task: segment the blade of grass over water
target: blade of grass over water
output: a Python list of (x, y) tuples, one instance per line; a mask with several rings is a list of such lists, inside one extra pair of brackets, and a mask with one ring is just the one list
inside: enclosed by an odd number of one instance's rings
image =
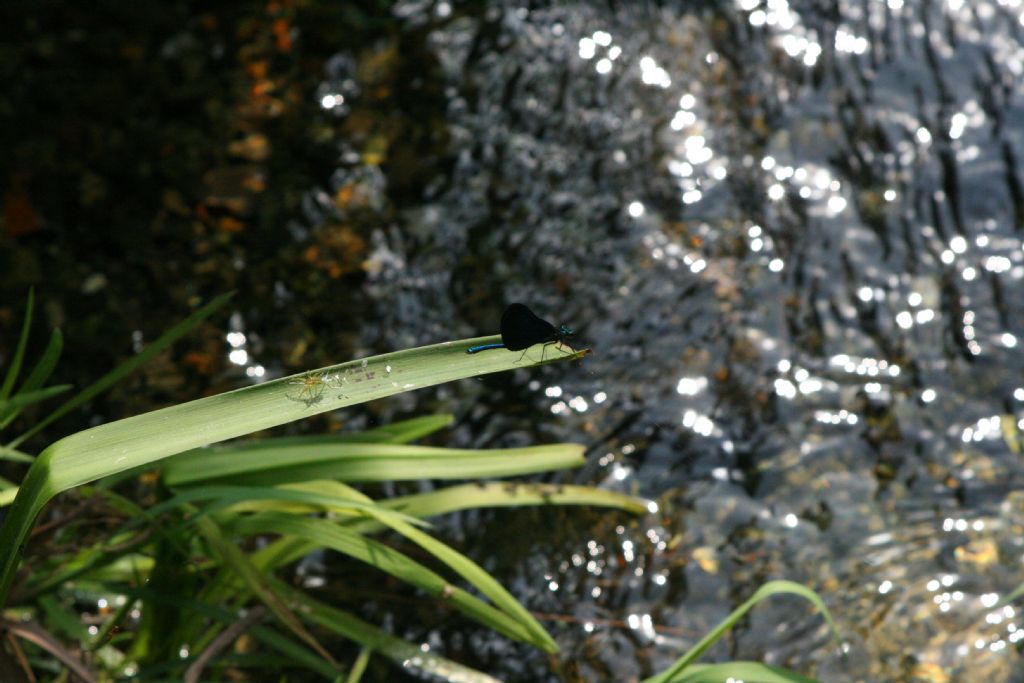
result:
[(389, 526), (393, 530), (415, 543), (442, 562), (469, 583), (501, 610), (524, 626), (531, 633), (534, 642), (547, 652), (558, 652), (558, 647), (551, 637), (528, 611), (517, 601), (492, 577), (478, 565), (467, 557), (448, 546), (406, 523), (396, 520), (392, 517), (375, 515), (378, 521)]
[[(464, 509), (487, 507), (512, 507), (526, 505), (591, 505), (620, 509), (637, 515), (651, 510), (652, 502), (618, 493), (582, 487), (539, 484), (503, 483), (468, 484), (412, 496), (383, 500), (377, 503), (381, 508), (394, 509), (418, 518), (440, 515)], [(252, 560), (267, 572), (296, 560), (317, 548), (315, 543), (292, 537), (279, 539), (254, 553)], [(352, 497), (364, 495), (340, 482), (324, 480), (285, 485), (293, 487)], [(346, 522), (346, 530), (362, 534), (374, 533), (385, 529), (386, 525), (371, 519)], [(232, 510), (258, 511), (263, 504), (254, 501), (237, 506)], [(365, 501), (374, 502), (366, 496)]]
[(207, 514), (238, 504), (269, 503), (291, 503), (319, 510), (342, 511), (362, 517), (369, 516), (375, 519), (382, 515), (395, 523), (406, 523), (420, 526), (426, 523), (414, 517), (378, 505), (366, 497), (358, 499), (293, 488), (230, 486), (221, 486), (199, 487), (190, 489), (152, 508), (148, 512), (151, 516), (184, 504), (200, 501), (216, 501), (213, 505), (208, 506), (202, 511)]
[(753, 662), (738, 661), (726, 663), (707, 665), (693, 665), (684, 672), (670, 679), (672, 683), (720, 683), (731, 680), (747, 683), (818, 683), (818, 681), (784, 669)]
[(795, 582), (783, 580), (775, 580), (764, 584), (747, 600), (732, 612), (702, 639), (688, 652), (677, 660), (666, 670), (652, 677), (645, 679), (644, 683), (666, 683), (670, 681), (685, 680), (677, 677), (683, 672), (705, 652), (719, 640), (753, 607), (764, 599), (777, 594), (793, 594), (810, 601), (823, 615), (838, 645), (842, 643), (837, 627), (830, 613), (821, 598), (812, 590)]
[[(241, 440), (230, 444), (214, 446), (184, 453), (177, 456), (184, 458), (193, 453), (203, 456), (199, 460), (214, 459), (210, 456), (238, 452), (243, 452), (347, 443), (403, 444), (422, 438), (451, 425), (454, 418), (448, 414), (411, 418), (403, 421), (358, 432), (347, 432), (280, 437), (272, 437), (250, 440)], [(171, 460), (164, 464), (165, 468), (171, 465)]]
[(420, 518), (438, 515), (465, 509), (551, 505), (578, 505), (617, 508), (633, 514), (642, 514), (653, 511), (654, 502), (612, 491), (583, 486), (530, 483), (483, 483), (460, 485), (425, 493), (393, 498), (381, 502), (380, 506), (404, 512), (408, 515)]
[[(468, 347), (498, 340), (495, 336), (448, 342), (357, 360), (197, 400), (106, 424), (65, 437), (45, 449), (31, 466), (0, 529), (0, 604), (5, 604), (16, 567), (19, 549), (40, 509), (57, 493), (125, 470), (150, 465), (170, 455), (259, 431), (324, 412), (439, 383), (550, 362), (539, 354), (493, 353), (466, 354)], [(583, 350), (574, 353), (554, 351), (560, 360), (579, 359), (589, 351)], [(105, 378), (85, 391), (90, 396), (109, 385)], [(193, 325), (198, 314), (208, 315), (212, 306), (222, 303), (220, 298), (189, 318)], [(564, 466), (568, 466), (582, 456), (571, 455)], [(411, 476), (414, 463), (407, 463)], [(521, 471), (537, 471), (528, 466)]]
[(451, 584), (438, 574), (387, 545), (353, 532), (328, 520), (275, 513), (266, 513), (240, 519), (232, 527), (232, 531), (243, 534), (261, 534), (272, 533), (299, 537), (313, 542), (318, 546), (332, 549), (357, 559), (416, 587), (456, 608), (485, 626), (520, 641), (529, 643), (547, 652), (557, 651), (557, 647), (540, 625), (523, 610), (534, 624), (525, 623), (519, 614), (511, 615), (475, 597), (466, 591)]
[(325, 478), (354, 482), (432, 479), (463, 479), (523, 474), (582, 466), (584, 447), (577, 444), (560, 444), (514, 449), (477, 450), (437, 448), (411, 445), (320, 443), (315, 445), (246, 449), (216, 453), (201, 450), (184, 453), (168, 461), (165, 467), (165, 482), (173, 488), (203, 482), (224, 482), (267, 485)]

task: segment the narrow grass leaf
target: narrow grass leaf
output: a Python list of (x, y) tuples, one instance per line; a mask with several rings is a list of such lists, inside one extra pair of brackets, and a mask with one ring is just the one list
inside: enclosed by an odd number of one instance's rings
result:
[(206, 514), (230, 507), (237, 512), (252, 506), (255, 501), (281, 501), (304, 506), (305, 510), (328, 510), (377, 519), (380, 514), (394, 522), (421, 526), (427, 523), (414, 517), (379, 506), (371, 500), (360, 500), (335, 494), (329, 494), (293, 488), (231, 486), (223, 485), (190, 489), (150, 509), (148, 514), (155, 515), (188, 503), (216, 500), (214, 505), (205, 507), (202, 513)]
[(559, 651), (557, 644), (535, 618), (497, 581), (473, 561), (440, 541), (403, 522), (395, 521), (393, 518), (374, 514), (377, 519), (422, 548), (438, 559), (463, 578), (493, 602), (495, 606), (520, 623), (533, 637), (534, 642), (541, 643), (540, 648), (547, 652), (552, 653)]
[(632, 514), (644, 514), (654, 509), (654, 504), (648, 500), (608, 490), (582, 486), (538, 483), (484, 482), (477, 484), (467, 484), (448, 487), (425, 493), (393, 498), (381, 501), (380, 506), (404, 512), (411, 516), (422, 518), (468, 509), (491, 507), (509, 507), (555, 505), (563, 506), (570, 505), (595, 506), (621, 509)]
[(247, 584), (250, 590), (271, 610), (281, 623), (333, 666), (338, 666), (331, 655), (301, 623), (284, 602), (266, 582), (264, 577), (235, 545), (223, 537), (215, 523), (205, 518), (194, 520), (197, 527), (211, 548), (218, 554), (223, 562), (239, 574)]
[[(159, 603), (183, 610), (188, 610), (208, 619), (215, 620), (223, 624), (232, 624), (238, 620), (237, 612), (184, 595), (169, 595), (145, 586), (110, 583), (107, 589), (126, 596), (130, 600), (145, 600), (152, 603)], [(290, 639), (270, 626), (260, 625), (248, 631), (254, 638), (287, 655), (298, 665), (308, 668), (321, 674), (329, 680), (333, 680), (337, 673), (337, 669), (302, 645)], [(280, 582), (272, 582), (272, 588), (280, 595), (284, 584)], [(294, 601), (289, 596), (288, 601)]]
[(728, 680), (741, 681), (745, 683), (819, 683), (816, 679), (810, 678), (782, 668), (770, 666), (754, 662), (739, 662), (704, 665), (693, 665), (684, 672), (672, 678), (670, 683), (721, 683)]
[(1024, 584), (1021, 584), (997, 603), (994, 608), (1000, 608), (1020, 598), (1024, 593)]
[(502, 682), (484, 673), (454, 662), (392, 635), (348, 613), (320, 602), (272, 577), (271, 582), (281, 595), (288, 596), (296, 605), (296, 610), (306, 618), (332, 631), (387, 657), (403, 670), (412, 670), (448, 681), (458, 681), (462, 683), (500, 683)]
[(434, 479), (460, 479), (517, 475), (579, 466), (583, 464), (583, 447), (577, 444), (560, 444), (513, 449), (469, 450), (397, 444), (359, 443), (333, 443), (219, 452), (214, 449), (183, 453), (168, 461), (164, 469), (165, 482), (172, 487), (188, 486), (200, 482), (225, 482), (253, 484), (271, 484), (329, 478), (352, 482)]
[(685, 670), (720, 639), (752, 608), (761, 601), (775, 594), (793, 594), (810, 601), (823, 615), (837, 643), (841, 644), (841, 638), (833, 618), (821, 598), (812, 590), (795, 582), (783, 580), (769, 581), (759, 588), (751, 597), (738, 607), (713, 629), (704, 636), (691, 650), (681, 657), (666, 670), (652, 677), (646, 679), (644, 683), (666, 683)]
[(34, 461), (34, 458), (28, 454), (16, 449), (0, 446), (0, 460), (7, 460), (15, 462), (19, 462), (30, 463)]
[(416, 587), (446, 602), (489, 628), (542, 649), (550, 647), (543, 639), (537, 637), (519, 621), (446, 581), (443, 577), (387, 545), (348, 530), (328, 520), (299, 517), (277, 513), (265, 513), (237, 520), (232, 527), (235, 531), (245, 534), (261, 534), (272, 533), (301, 537), (359, 560)]
[(254, 440), (245, 440), (182, 453), (179, 457), (187, 458), (194, 454), (201, 460), (213, 454), (221, 455), (229, 453), (251, 453), (256, 451), (286, 449), (296, 450), (309, 446), (326, 446), (345, 443), (377, 443), (404, 444), (435, 432), (450, 425), (453, 419), (451, 415), (434, 415), (412, 419), (359, 432), (351, 432), (266, 438)]
[[(634, 514), (649, 512), (653, 504), (646, 500), (607, 490), (576, 486), (503, 482), (459, 485), (427, 493), (383, 500), (378, 503), (380, 507), (397, 510), (420, 519), (436, 516), (460, 510), (487, 507), (510, 507), (544, 505), (580, 505), (616, 508)], [(260, 565), (266, 568), (276, 568), (296, 560), (316, 549), (313, 543), (290, 537), (276, 540), (254, 553), (254, 561), (267, 562)], [(346, 529), (362, 534), (375, 533), (388, 527), (382, 523), (370, 519), (346, 523)], [(345, 486), (335, 481), (309, 481), (300, 486)]]
[(345, 683), (359, 683), (368, 665), (372, 651), (368, 648), (362, 647), (346, 679)]
[[(19, 389), (19, 394), (35, 391), (41, 387), (50, 376), (55, 368), (63, 348), (63, 339), (60, 330), (53, 330), (46, 349), (25, 381)], [(0, 420), (0, 430), (5, 428), (20, 414), (20, 409), (13, 410)]]
[(20, 391), (10, 398), (0, 401), (0, 416), (11, 419), (26, 406), (35, 403), (43, 401), (72, 389), (72, 385), (55, 385), (47, 388), (28, 391)]
[(10, 396), (22, 365), (29, 336), (34, 306), (34, 289), (30, 289), (27, 301), (25, 314), (18, 343), (0, 390), (0, 400), (5, 400)]

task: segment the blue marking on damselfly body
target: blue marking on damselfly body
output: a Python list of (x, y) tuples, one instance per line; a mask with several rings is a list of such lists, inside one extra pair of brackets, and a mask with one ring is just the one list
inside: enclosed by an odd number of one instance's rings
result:
[(471, 354), (490, 349), (501, 348), (505, 348), (505, 345), (502, 343), (493, 343), (491, 344), (487, 344), (475, 346), (468, 348), (466, 352)]

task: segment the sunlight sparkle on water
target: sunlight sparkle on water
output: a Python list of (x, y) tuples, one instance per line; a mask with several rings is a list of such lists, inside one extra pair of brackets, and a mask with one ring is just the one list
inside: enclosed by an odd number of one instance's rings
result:
[(685, 411), (682, 420), (682, 425), (687, 428), (702, 436), (709, 436), (714, 432), (715, 424), (710, 418), (691, 409)]
[(698, 376), (700, 377), (684, 377), (680, 379), (677, 385), (677, 392), (682, 395), (693, 396), (704, 390), (707, 386), (708, 382), (706, 377)]
[(345, 96), (339, 93), (325, 94), (321, 99), (320, 102), (321, 107), (328, 110), (343, 106), (345, 102)]
[(867, 51), (869, 44), (867, 39), (856, 35), (842, 28), (836, 30), (835, 39), (835, 49), (840, 52), (845, 52), (855, 54), (863, 54)]
[(584, 37), (579, 40), (579, 56), (583, 59), (588, 60), (593, 58), (596, 53), (596, 44), (592, 38)]
[(644, 56), (640, 61), (641, 81), (646, 84), (666, 88), (671, 85), (671, 79), (665, 69), (659, 66), (653, 58), (649, 56)]

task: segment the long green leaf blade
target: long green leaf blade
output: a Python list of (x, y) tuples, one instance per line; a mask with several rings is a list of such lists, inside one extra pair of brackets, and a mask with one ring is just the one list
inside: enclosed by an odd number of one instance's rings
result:
[(441, 576), (390, 547), (379, 542), (348, 530), (328, 520), (299, 517), (277, 513), (265, 513), (238, 520), (233, 526), (233, 530), (240, 533), (273, 533), (301, 537), (355, 558), (445, 601), (487, 627), (550, 652), (553, 644), (539, 638), (519, 621), (448, 582)]
[(670, 683), (721, 683), (729, 680), (742, 681), (746, 683), (819, 683), (816, 680), (779, 667), (775, 667), (753, 662), (738, 661), (726, 663), (706, 665), (693, 665), (684, 672), (672, 678)]
[(401, 511), (409, 515), (420, 518), (429, 517), (461, 510), (491, 507), (513, 507), (547, 505), (580, 505), (616, 508), (634, 514), (643, 514), (658, 509), (652, 501), (604, 489), (573, 485), (533, 483), (482, 482), (478, 484), (458, 485), (425, 493), (393, 498), (379, 502), (381, 506)]
[(30, 391), (20, 391), (10, 398), (0, 402), (0, 415), (6, 416), (3, 419), (12, 418), (24, 407), (31, 404), (43, 401), (67, 391), (73, 387), (70, 385), (55, 385), (47, 388)]
[(216, 503), (204, 509), (205, 514), (232, 506), (237, 513), (239, 504), (248, 505), (258, 501), (284, 502), (321, 510), (343, 511), (363, 517), (369, 516), (375, 519), (382, 515), (395, 522), (417, 525), (426, 525), (423, 521), (396, 511), (379, 506), (369, 499), (358, 499), (293, 488), (254, 487), (221, 485), (190, 489), (148, 510), (150, 515), (160, 514), (164, 510), (189, 503), (214, 500)]
[(280, 595), (286, 595), (299, 606), (304, 617), (389, 658), (404, 670), (417, 670), (443, 680), (465, 683), (501, 683), (498, 679), (445, 658), (394, 636), (350, 614), (322, 603), (272, 577), (270, 581)]
[(795, 582), (783, 580), (775, 580), (762, 585), (751, 597), (732, 612), (721, 622), (701, 639), (691, 650), (681, 657), (666, 670), (645, 680), (644, 683), (666, 683), (675, 679), (677, 675), (684, 671), (707, 650), (711, 647), (751, 609), (762, 600), (779, 593), (796, 595), (810, 601), (823, 615), (837, 643), (841, 644), (841, 638), (833, 618), (821, 598), (812, 590)]
[(26, 310), (18, 343), (0, 391), (0, 400), (6, 399), (10, 396), (22, 365), (29, 336), (34, 306), (34, 289), (30, 289), (26, 306)]
[(408, 524), (386, 516), (377, 516), (378, 520), (415, 543), (438, 559), (462, 577), (493, 602), (498, 608), (517, 621), (527, 630), (546, 652), (553, 653), (558, 651), (558, 646), (548, 633), (537, 621), (504, 587), (477, 564), (457, 551)]
[(333, 666), (338, 666), (330, 654), (301, 623), (297, 617), (266, 581), (266, 579), (236, 546), (223, 536), (215, 523), (206, 518), (195, 519), (196, 525), (210, 546), (221, 558), (225, 564), (237, 572), (247, 584), (251, 591), (256, 594), (283, 624), (305, 643)]
[(560, 444), (514, 449), (475, 450), (439, 448), (400, 444), (326, 443), (322, 444), (262, 448), (219, 452), (215, 449), (194, 451), (177, 456), (166, 463), (164, 473), (166, 483), (172, 487), (186, 486), (201, 482), (226, 482), (252, 484), (271, 484), (329, 478), (352, 482), (434, 479), (460, 479), (503, 476), (579, 466), (583, 465), (583, 447), (576, 444)]

